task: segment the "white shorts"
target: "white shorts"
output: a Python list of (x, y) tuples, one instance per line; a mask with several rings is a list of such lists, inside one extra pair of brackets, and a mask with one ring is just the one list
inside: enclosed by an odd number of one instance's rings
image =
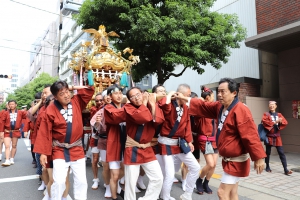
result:
[(112, 169), (119, 169), (122, 167), (120, 165), (121, 161), (111, 161), (113, 162), (109, 162), (109, 168)]
[(239, 183), (240, 177), (235, 176), (228, 174), (225, 172), (223, 172), (221, 180), (221, 183), (228, 184), (236, 184), (238, 181)]
[(99, 150), (100, 152), (101, 161), (106, 162), (106, 150), (99, 149), (101, 150)]
[[(100, 151), (97, 147), (96, 145), (96, 147), (92, 147), (91, 149), (91, 153), (96, 153), (94, 154), (99, 153), (100, 153)], [(102, 158), (102, 157), (101, 156), (101, 158)]]

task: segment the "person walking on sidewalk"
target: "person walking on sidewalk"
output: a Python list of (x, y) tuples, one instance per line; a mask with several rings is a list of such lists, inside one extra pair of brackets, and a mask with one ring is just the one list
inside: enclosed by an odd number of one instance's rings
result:
[(177, 99), (185, 100), (189, 106), (189, 114), (193, 116), (205, 117), (206, 118), (217, 119), (218, 129), (216, 136), (216, 141), (220, 156), (223, 156), (222, 165), (224, 171), (218, 191), (218, 195), (221, 200), (238, 200), (238, 185), (240, 178), (249, 176), (250, 170), (250, 162), (249, 155), (254, 163), (254, 167), (259, 175), (264, 169), (264, 159), (266, 155), (262, 146), (257, 132), (257, 128), (250, 111), (248, 107), (242, 103), (238, 101), (238, 94), (239, 90), (237, 82), (230, 78), (223, 78), (219, 81), (218, 92), (218, 102), (206, 102), (201, 99), (189, 98), (180, 93), (176, 93)]
[[(209, 181), (213, 174), (214, 173), (218, 158), (218, 150), (217, 148), (215, 139), (216, 139), (217, 128), (216, 119), (212, 119), (206, 118), (200, 117), (202, 118), (196, 118), (198, 123), (197, 130), (198, 135), (197, 142), (199, 143), (202, 154), (203, 153), (206, 163), (206, 164), (202, 169), (199, 177), (196, 182), (196, 184), (197, 190), (199, 194), (203, 194), (203, 192), (205, 192), (209, 194), (212, 194), (212, 190), (210, 189), (208, 185)], [(202, 85), (201, 90), (202, 90), (201, 97), (207, 102), (214, 102), (214, 94), (212, 90)]]
[[(0, 130), (0, 135), (4, 135), (4, 139), (5, 151), (6, 161), (1, 165), (4, 166), (9, 166), (14, 163), (14, 159), (17, 149), (17, 144), (18, 140), (21, 136), (21, 134), (20, 129), (22, 124), (22, 120), (27, 118), (27, 111), (19, 110), (17, 110), (17, 102), (14, 100), (9, 100), (8, 103), (9, 109), (3, 113), (1, 117)], [(25, 126), (24, 132), (26, 132), (29, 130), (25, 130), (27, 127), (26, 128)]]
[(272, 147), (276, 147), (278, 153), (283, 166), (285, 175), (289, 175), (292, 174), (292, 171), (287, 169), (287, 164), (286, 157), (283, 150), (282, 144), (282, 140), (280, 134), (280, 130), (284, 129), (287, 125), (288, 123), (287, 121), (281, 113), (276, 112), (277, 104), (275, 101), (269, 101), (269, 112), (265, 112), (263, 115), (262, 120), (263, 125), (267, 131), (267, 139), (264, 143), (266, 147), (266, 152), (267, 156), (265, 159), (266, 167), (266, 171), (268, 172), (272, 172), (269, 163), (270, 158), (271, 150)]

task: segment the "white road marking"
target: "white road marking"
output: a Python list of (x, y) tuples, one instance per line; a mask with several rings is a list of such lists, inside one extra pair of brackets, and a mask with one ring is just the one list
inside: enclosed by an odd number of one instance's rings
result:
[(30, 139), (26, 138), (21, 139), (23, 140), (26, 146), (28, 151), (31, 151), (31, 144)]
[(28, 138), (24, 138), (22, 139), (27, 147), (30, 146), (31, 146), (30, 140)]
[(40, 177), (37, 175), (30, 175), (28, 176), (24, 176), (16, 177), (6, 178), (0, 179), (0, 183), (14, 182), (19, 181), (29, 180), (33, 179), (37, 179)]
[[(28, 151), (31, 151), (31, 144), (30, 139), (26, 138), (21, 139), (23, 140), (26, 146)], [(3, 152), (5, 152), (5, 147), (3, 142), (2, 151)]]

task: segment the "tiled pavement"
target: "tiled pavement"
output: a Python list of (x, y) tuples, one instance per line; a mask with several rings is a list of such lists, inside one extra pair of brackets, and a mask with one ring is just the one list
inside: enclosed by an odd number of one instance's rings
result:
[[(300, 199), (300, 172), (294, 172), (289, 176), (284, 175), (283, 168), (278, 155), (271, 155), (270, 162), (270, 166), (273, 172), (269, 173), (265, 171), (258, 176), (253, 168), (253, 163), (251, 163), (252, 167), (250, 174), (250, 176), (246, 178), (242, 178), (239, 184), (239, 195), (247, 197), (251, 199), (263, 199), (268, 200), (275, 199), (273, 200), (280, 199), (296, 200)], [(286, 153), (287, 160), (288, 164), (288, 169), (296, 168), (300, 168), (300, 154)], [(221, 158), (219, 158), (217, 166), (213, 178), (215, 179), (214, 184), (219, 184), (219, 180), (222, 173)], [(205, 166), (205, 160), (202, 154), (200, 160), (201, 167)]]

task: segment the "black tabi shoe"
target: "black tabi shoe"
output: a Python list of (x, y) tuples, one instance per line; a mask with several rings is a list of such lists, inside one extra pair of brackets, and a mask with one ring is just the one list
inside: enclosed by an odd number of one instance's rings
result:
[(204, 191), (203, 186), (202, 180), (203, 182), (203, 180), (199, 177), (196, 182), (196, 186), (197, 192), (198, 194), (202, 195)]
[(289, 171), (287, 171), (286, 170), (285, 175), (289, 175), (288, 176), (293, 173), (290, 169)]
[(212, 190), (210, 189), (208, 185), (209, 181), (208, 179), (207, 181), (206, 177), (203, 183), (203, 189), (206, 193), (211, 194), (212, 194)]
[(272, 172), (272, 171), (269, 166), (268, 168), (267, 166), (266, 171), (270, 173)]
[(124, 199), (124, 190), (122, 188), (121, 191), (118, 195), (123, 199)]

